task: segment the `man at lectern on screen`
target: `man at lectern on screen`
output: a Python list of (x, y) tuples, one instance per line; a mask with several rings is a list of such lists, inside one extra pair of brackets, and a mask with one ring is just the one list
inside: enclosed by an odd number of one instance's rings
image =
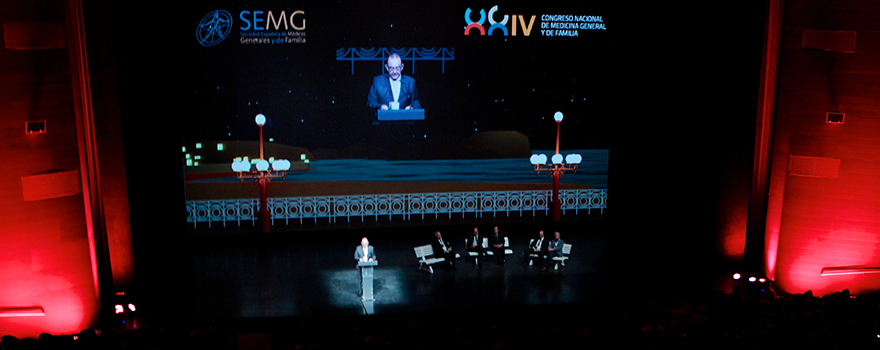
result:
[(401, 58), (398, 54), (391, 54), (386, 61), (385, 68), (387, 73), (374, 77), (368, 97), (368, 106), (377, 110), (398, 110), (421, 109), (417, 90), (414, 78), (402, 74), (404, 65)]

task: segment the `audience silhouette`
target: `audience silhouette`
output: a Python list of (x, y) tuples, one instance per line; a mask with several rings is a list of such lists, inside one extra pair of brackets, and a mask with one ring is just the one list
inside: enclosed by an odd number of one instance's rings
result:
[[(603, 302), (607, 306), (600, 311), (593, 305), (548, 305), (503, 313), (474, 313), (467, 316), (427, 314), (372, 316), (328, 316), (317, 313), (312, 317), (278, 320), (257, 328), (215, 321), (193, 326), (166, 326), (126, 331), (86, 330), (74, 336), (41, 334), (37, 339), (18, 339), (8, 335), (0, 338), (1, 350), (40, 349), (316, 349), (343, 348), (378, 349), (530, 349), (546, 347), (550, 344), (571, 344), (579, 347), (616, 348), (736, 349), (818, 348), (827, 349), (855, 349), (880, 347), (880, 290), (855, 297), (844, 291), (816, 298), (810, 293), (778, 297), (770, 293), (727, 294), (719, 292), (694, 293), (690, 296), (646, 296)], [(558, 319), (547, 318), (547, 309), (558, 308)]]

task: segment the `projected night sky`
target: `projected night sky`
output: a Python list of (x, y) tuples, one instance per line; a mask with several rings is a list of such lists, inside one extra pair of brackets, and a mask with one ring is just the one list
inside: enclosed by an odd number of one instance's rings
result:
[[(577, 175), (567, 176), (562, 184), (576, 184), (580, 189), (607, 188), (610, 112), (615, 103), (614, 13), (599, 5), (521, 2), (498, 4), (459, 2), (415, 3), (403, 1), (377, 4), (352, 1), (330, 3), (265, 1), (194, 5), (189, 10), (195, 35), (187, 38), (187, 74), (181, 82), (185, 109), (183, 146), (187, 159), (187, 200), (250, 198), (256, 194), (243, 193), (229, 165), (235, 159), (257, 159), (256, 142), (260, 136), (254, 115), (266, 115), (262, 139), (272, 146), (265, 157), (291, 159), (299, 172), (287, 173), (285, 190), (276, 189), (270, 196), (335, 196), (368, 194), (540, 190), (550, 180), (534, 172), (528, 158), (535, 152), (552, 154), (556, 141), (555, 112), (563, 112), (559, 147), (562, 154), (577, 152), (585, 156)], [(410, 120), (382, 120), (368, 103), (371, 87), (390, 102), (397, 93), (404, 109), (416, 95), (424, 115)], [(401, 56), (393, 71), (387, 67), (392, 53)], [(396, 73), (402, 74), (398, 89)]]
[[(258, 112), (269, 117), (265, 132), (276, 142), (318, 150), (360, 149), (360, 156), (375, 157), (364, 145), (383, 146), (388, 158), (410, 157), (399, 150), (414, 147), (428, 147), (420, 158), (468, 158), (468, 154), (430, 155), (432, 145), (462, 142), (475, 133), (513, 129), (528, 136), (533, 148), (551, 148), (553, 140), (552, 114), (557, 110), (566, 113), (565, 130), (576, 137), (563, 138), (563, 148), (605, 148), (607, 141), (603, 135), (613, 72), (613, 14), (598, 6), (522, 3), (496, 5), (447, 2), (434, 4), (339, 2), (249, 2), (191, 8), (196, 37), (191, 40), (189, 90), (187, 129), (188, 140), (254, 140), (257, 136), (252, 120)], [(374, 112), (365, 103), (373, 76), (384, 73), (384, 58), (391, 52), (403, 53), (404, 74), (415, 78), (426, 117), (423, 122), (400, 125), (374, 125)]]

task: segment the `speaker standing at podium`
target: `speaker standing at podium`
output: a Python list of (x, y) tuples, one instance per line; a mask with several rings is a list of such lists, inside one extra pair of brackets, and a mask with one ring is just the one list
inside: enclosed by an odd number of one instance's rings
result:
[[(369, 245), (369, 240), (364, 236), (361, 241), (361, 245), (355, 249), (354, 258), (359, 262), (376, 261), (376, 256), (375, 251), (373, 246)], [(359, 296), (363, 291), (363, 274), (360, 267), (358, 270), (359, 282)]]
[(368, 97), (368, 104), (370, 108), (383, 110), (390, 109), (394, 110), (403, 109), (421, 109), (418, 93), (415, 84), (415, 79), (409, 76), (403, 75), (402, 72), (404, 65), (401, 58), (398, 54), (391, 54), (386, 62), (385, 67), (388, 73), (374, 77), (373, 82)]

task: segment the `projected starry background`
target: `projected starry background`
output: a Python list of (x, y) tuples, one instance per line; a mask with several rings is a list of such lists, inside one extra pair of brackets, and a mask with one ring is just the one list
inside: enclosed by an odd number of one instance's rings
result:
[[(306, 148), (323, 158), (450, 159), (470, 158), (473, 152), (449, 150), (479, 132), (516, 131), (526, 136), (532, 149), (553, 149), (555, 138), (554, 111), (564, 112), (562, 147), (569, 149), (607, 148), (606, 128), (614, 92), (614, 13), (600, 5), (580, 5), (527, 2), (491, 3), (458, 1), (429, 3), (401, 1), (383, 2), (342, 1), (256, 2), (193, 4), (189, 10), (193, 30), (213, 19), (208, 15), (221, 9), (229, 14), (218, 17), (227, 27), (217, 27), (217, 33), (228, 32), (224, 39), (211, 41), (209, 47), (199, 40), (206, 34), (191, 35), (185, 58), (191, 74), (181, 81), (186, 116), (183, 120), (186, 140), (255, 140), (258, 134), (252, 118), (259, 112), (270, 118), (264, 132), (274, 142)], [(426, 120), (399, 124), (375, 123), (374, 111), (367, 107), (366, 99), (373, 76), (384, 73), (381, 56), (374, 60), (337, 60), (338, 51), (378, 52), (392, 50), (437, 52), (443, 50), (451, 54), (448, 60), (408, 60), (404, 54), (404, 74), (415, 77)], [(492, 35), (481, 36), (478, 27), (465, 34), (465, 11), (471, 9), (470, 20)]]

